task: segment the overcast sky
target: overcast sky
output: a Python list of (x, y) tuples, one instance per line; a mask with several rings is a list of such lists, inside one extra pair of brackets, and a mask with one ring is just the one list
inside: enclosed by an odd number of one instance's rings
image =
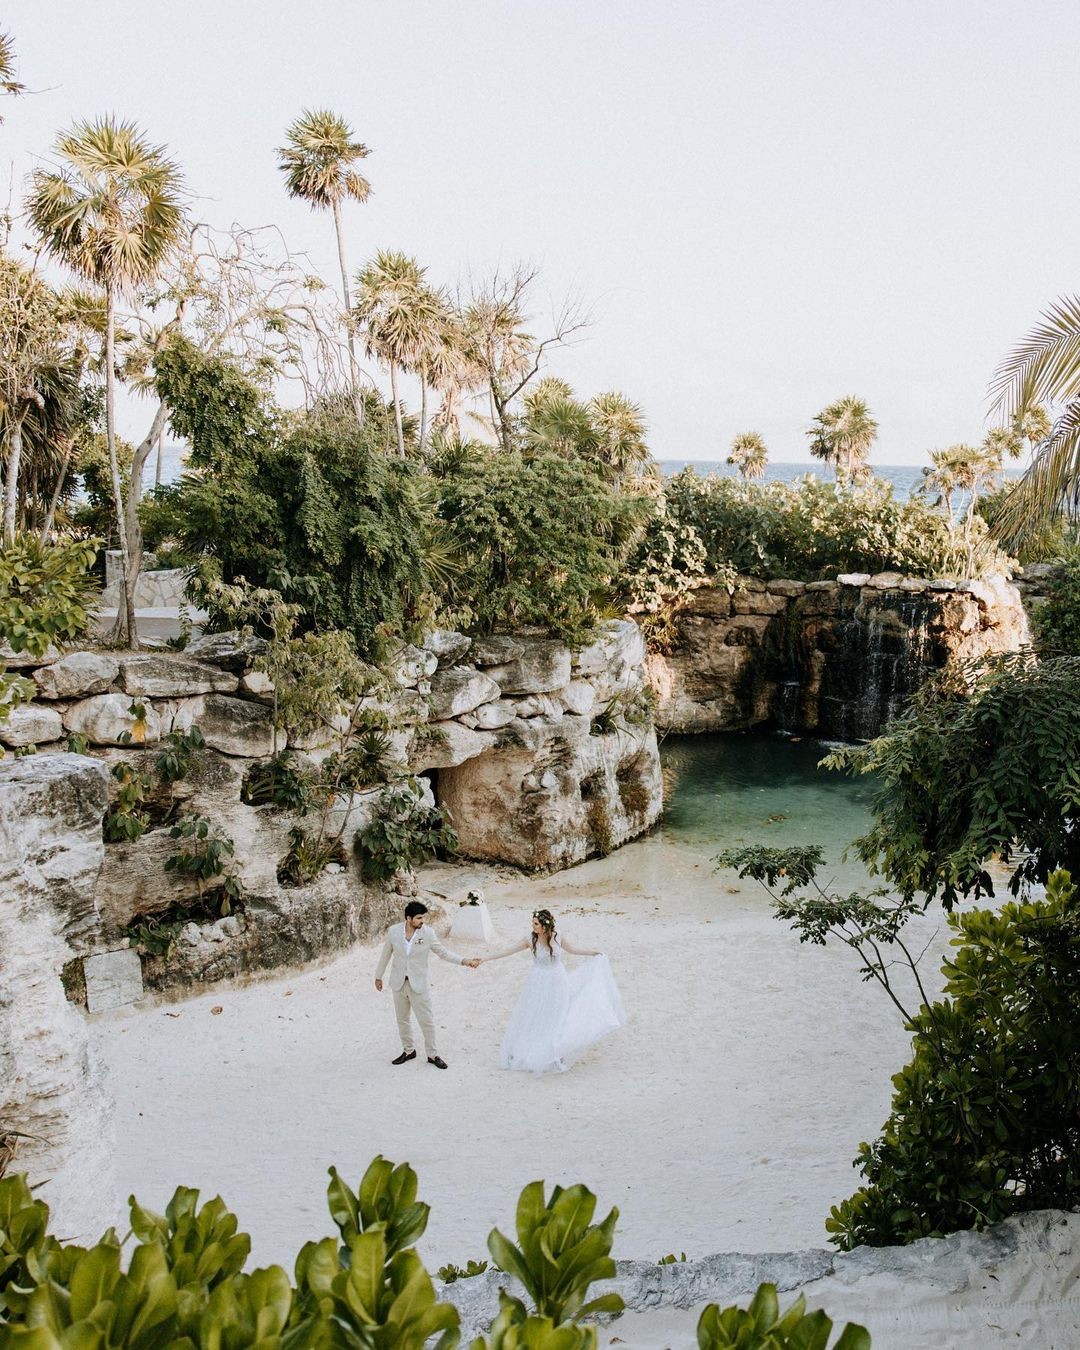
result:
[(929, 448), (981, 437), (992, 368), (1056, 296), (1078, 288), (1080, 6), (1071, 3), (915, 0), (516, 0), (173, 0), (4, 0), (0, 24), (15, 39), (21, 78), (37, 93), (2, 103), (0, 162), (12, 161), (17, 184), (72, 121), (109, 112), (135, 120), (184, 166), (197, 215), (219, 225), (276, 223), (332, 283), (336, 264), (330, 220), (285, 197), (274, 154), (287, 124), (305, 105), (338, 110), (373, 151), (364, 166), (375, 195), (346, 213), (347, 244), (354, 269), (379, 246), (414, 252), (441, 283), (521, 258), (539, 263), (550, 294), (581, 293), (597, 318), (586, 341), (552, 364), (585, 395), (616, 386), (644, 405), (657, 457), (722, 458), (735, 432), (760, 429), (775, 460), (806, 459), (805, 426), (827, 400), (851, 392), (867, 398), (881, 426), (877, 463), (921, 462)]

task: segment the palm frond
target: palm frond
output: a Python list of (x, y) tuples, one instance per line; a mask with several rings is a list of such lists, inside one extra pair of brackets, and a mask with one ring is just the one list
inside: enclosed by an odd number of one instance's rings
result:
[(1050, 522), (1064, 515), (1075, 517), (1080, 511), (1080, 397), (1069, 402), (1054, 424), (1050, 434), (1036, 452), (1032, 463), (1022, 479), (1009, 491), (994, 522), (994, 533), (1001, 543), (1014, 552), (1033, 541)]
[(1060, 298), (1042, 316), (1040, 321), (998, 366), (990, 388), (993, 410), (1002, 412), (1009, 420), (1022, 416), (1025, 410), (1037, 403), (1065, 403), (1080, 396), (1080, 295)]

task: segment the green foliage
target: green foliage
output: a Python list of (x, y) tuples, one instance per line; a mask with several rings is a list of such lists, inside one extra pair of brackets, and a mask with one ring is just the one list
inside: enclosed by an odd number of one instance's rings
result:
[(1055, 572), (1047, 581), (1047, 600), (1035, 610), (1034, 624), (1040, 648), (1048, 654), (1080, 657), (1080, 549), (1073, 549), (1061, 560)]
[(314, 785), (312, 775), (297, 765), (292, 750), (286, 749), (264, 761), (257, 761), (248, 770), (242, 782), (240, 793), (241, 801), (252, 806), (268, 806), (305, 815), (310, 808)]
[(110, 772), (118, 787), (103, 819), (103, 835), (106, 842), (120, 842), (129, 843), (139, 838), (150, 827), (150, 814), (145, 808), (146, 801), (153, 789), (153, 782), (149, 775), (137, 769), (126, 761), (119, 761), (112, 766)]
[[(619, 1313), (624, 1307), (622, 1298), (614, 1293), (587, 1300), (591, 1284), (615, 1276), (615, 1264), (610, 1254), (618, 1212), (614, 1207), (601, 1224), (592, 1224), (597, 1199), (585, 1186), (555, 1187), (547, 1200), (542, 1180), (526, 1186), (519, 1199), (516, 1220), (517, 1246), (496, 1229), (489, 1235), (488, 1246), (498, 1268), (520, 1281), (532, 1302), (537, 1318), (550, 1318), (555, 1327), (595, 1313)], [(518, 1300), (509, 1300), (503, 1308), (525, 1318), (525, 1306)]]
[(485, 1274), (490, 1264), (486, 1261), (477, 1262), (471, 1258), (463, 1268), (451, 1263), (443, 1266), (437, 1271), (437, 1278), (445, 1284), (453, 1283), (461, 1279), (473, 1278)]
[(28, 1291), (35, 1281), (35, 1272), (44, 1253), (53, 1243), (47, 1235), (49, 1210), (45, 1203), (33, 1198), (24, 1176), (17, 1174), (0, 1178), (0, 1327), (25, 1315)]
[(297, 824), (289, 830), (289, 847), (278, 864), (277, 879), (280, 885), (287, 887), (304, 887), (315, 881), (331, 862), (346, 862), (346, 857), (339, 837), (327, 837), (323, 830), (312, 832)]
[(941, 676), (926, 684), (903, 715), (891, 723), (886, 733), (867, 745), (839, 750), (825, 760), (827, 766), (876, 775), (878, 785), (873, 798), (874, 824), (853, 846), (870, 871), (880, 873), (905, 896), (940, 897), (947, 909), (962, 897), (994, 894), (986, 863), (993, 856), (1014, 867), (1009, 885), (1014, 894), (1032, 883), (1044, 883), (1051, 872), (1061, 866), (1080, 876), (1080, 718), (1065, 713), (1080, 706), (1080, 657), (1058, 657), (1037, 662), (1029, 653), (995, 656), (968, 668), (957, 681)]
[(867, 1184), (831, 1212), (827, 1225), (833, 1241), (846, 1250), (859, 1244), (886, 1245), (994, 1223), (1018, 1211), (1051, 1208), (1071, 1209), (1080, 1202), (1080, 898), (1067, 873), (1057, 871), (1048, 879), (1046, 899), (948, 916), (956, 955), (944, 963), (945, 998), (922, 1008), (911, 1020), (913, 1059), (895, 1077), (891, 1114), (876, 1142), (861, 1145), (856, 1163)]
[(609, 597), (628, 550), (645, 518), (645, 500), (620, 491), (583, 464), (548, 453), (527, 461), (515, 453), (432, 462), (439, 489), (438, 515), (461, 565), (446, 587), (446, 604), (482, 631), (535, 624), (548, 632), (574, 641), (588, 633), (596, 621), (599, 605)]
[(230, 867), (235, 845), (221, 827), (206, 817), (187, 813), (169, 830), (170, 838), (179, 842), (176, 851), (165, 859), (164, 870), (195, 880), (199, 903), (204, 904), (211, 899), (215, 902), (220, 916), (230, 915), (244, 897), (242, 881)]
[[(382, 631), (409, 632), (426, 606), (431, 581), (424, 556), (429, 533), (419, 472), (412, 462), (388, 458), (383, 451), (385, 419), (338, 416), (326, 413), (287, 417), (270, 407), (265, 397), (228, 358), (206, 356), (188, 343), (175, 342), (157, 363), (159, 389), (171, 408), (173, 429), (191, 441), (190, 472), (179, 484), (177, 504), (181, 544), (189, 555), (203, 557), (204, 576), (232, 582), (241, 577), (256, 587), (281, 589), (286, 599), (301, 606), (305, 627), (347, 630), (361, 651), (373, 652)], [(204, 597), (196, 579), (194, 597)]]
[(386, 791), (376, 807), (371, 822), (355, 834), (355, 847), (360, 860), (362, 874), (366, 879), (387, 880), (440, 852), (455, 852), (458, 840), (447, 815), (439, 807), (427, 807), (423, 801), (424, 786), (419, 779), (409, 778), (401, 784)]
[[(46, 545), (35, 535), (18, 536), (13, 544), (0, 548), (0, 641), (18, 652), (42, 657), (51, 643), (77, 638), (89, 624), (96, 591), (90, 571), (96, 557), (97, 541), (66, 540)], [(33, 698), (34, 684), (22, 678), (9, 676), (0, 667), (0, 720), (4, 720), (13, 708)]]
[[(687, 519), (680, 518), (673, 503), (663, 494), (654, 499), (646, 525), (628, 557), (621, 575), (620, 588), (636, 612), (651, 648), (669, 650), (673, 637), (671, 621), (675, 602), (702, 581), (708, 571), (706, 549), (694, 525)], [(714, 563), (714, 575), (719, 574), (734, 585), (735, 571), (728, 565)]]
[(473, 1341), (471, 1350), (565, 1350), (596, 1350), (598, 1339), (595, 1327), (582, 1326), (572, 1322), (559, 1324), (552, 1318), (528, 1313), (523, 1303), (500, 1289), (499, 1296), (500, 1311), (493, 1325), (488, 1339), (478, 1338)]
[(1008, 560), (987, 541), (985, 526), (974, 522), (970, 548), (954, 537), (946, 517), (917, 496), (901, 503), (893, 498), (891, 485), (874, 478), (858, 492), (845, 492), (836, 485), (808, 479), (798, 483), (753, 484), (711, 475), (704, 479), (688, 468), (665, 484), (667, 516), (680, 526), (692, 528), (704, 548), (706, 571), (724, 576), (736, 573), (761, 577), (786, 577), (809, 580), (846, 571), (896, 571), (921, 576), (974, 575), (1003, 570)]
[(159, 780), (164, 784), (173, 784), (183, 779), (189, 772), (195, 753), (205, 747), (205, 740), (199, 728), (193, 724), (188, 730), (171, 730), (163, 739), (162, 749), (155, 755), (154, 768)]
[[(721, 1310), (714, 1304), (705, 1308), (698, 1323), (697, 1342), (700, 1350), (826, 1350), (833, 1327), (832, 1321), (820, 1310), (809, 1314), (805, 1313), (805, 1299), (802, 1295), (781, 1315), (775, 1284), (761, 1284), (747, 1310), (731, 1307)], [(832, 1350), (870, 1350), (871, 1338), (863, 1327), (848, 1323), (832, 1345)]]

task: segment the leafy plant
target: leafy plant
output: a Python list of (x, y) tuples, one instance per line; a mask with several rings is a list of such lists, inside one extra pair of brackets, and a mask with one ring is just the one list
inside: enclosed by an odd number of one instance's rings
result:
[(478, 1262), (470, 1259), (464, 1268), (451, 1263), (443, 1265), (437, 1272), (437, 1278), (445, 1284), (450, 1284), (462, 1279), (474, 1278), (485, 1273), (489, 1267), (489, 1263), (485, 1261)]
[[(618, 1294), (610, 1293), (588, 1300), (591, 1284), (615, 1277), (615, 1264), (610, 1254), (618, 1212), (614, 1207), (600, 1224), (592, 1224), (597, 1198), (584, 1186), (554, 1187), (546, 1200), (542, 1180), (524, 1187), (519, 1200), (516, 1219), (517, 1246), (495, 1228), (488, 1238), (489, 1251), (500, 1269), (520, 1281), (533, 1303), (536, 1317), (549, 1318), (555, 1327), (597, 1313), (620, 1313), (625, 1305)], [(525, 1304), (511, 1298), (504, 1307), (525, 1321)]]
[[(195, 881), (200, 905), (211, 898), (215, 899), (220, 917), (230, 915), (243, 898), (244, 892), (239, 876), (229, 869), (235, 845), (219, 826), (206, 817), (187, 813), (170, 830), (170, 838), (180, 842), (176, 852), (165, 859), (165, 872), (175, 872)], [(209, 882), (215, 884), (208, 890)]]
[(837, 750), (824, 761), (827, 766), (876, 776), (872, 828), (853, 845), (860, 859), (908, 898), (921, 894), (950, 908), (962, 897), (994, 894), (987, 862), (992, 856), (1013, 867), (1009, 887), (1014, 894), (1045, 879), (1061, 866), (1080, 876), (1080, 719), (1062, 712), (1080, 706), (1080, 656), (1035, 660), (1029, 652), (994, 656), (965, 667), (959, 681), (942, 675), (925, 684), (906, 712), (891, 723), (885, 734), (867, 745)]
[(331, 862), (346, 862), (346, 855), (338, 838), (327, 839), (311, 833), (302, 826), (296, 825), (289, 830), (289, 848), (278, 864), (277, 877), (279, 884), (288, 887), (302, 887), (310, 884), (317, 879)]
[[(762, 1283), (746, 1310), (733, 1306), (721, 1310), (715, 1303), (705, 1308), (698, 1323), (697, 1340), (699, 1350), (826, 1350), (834, 1324), (823, 1311), (805, 1313), (805, 1297), (801, 1296), (781, 1315), (775, 1284)], [(871, 1338), (864, 1328), (855, 1324), (847, 1324), (832, 1345), (832, 1350), (870, 1350)]]
[(1080, 657), (1080, 549), (1074, 549), (1061, 559), (1054, 572), (1047, 580), (1047, 598), (1034, 612), (1034, 624), (1040, 648), (1049, 655), (1064, 655)]
[(306, 815), (310, 807), (314, 784), (310, 775), (298, 766), (292, 751), (285, 749), (267, 760), (255, 762), (248, 770), (242, 782), (240, 793), (241, 801), (254, 806), (269, 806)]
[(678, 1257), (673, 1253), (669, 1253), (658, 1259), (657, 1264), (662, 1266), (685, 1263), (688, 1258), (684, 1250)]
[(173, 729), (163, 739), (163, 746), (154, 759), (154, 768), (159, 780), (164, 784), (170, 785), (183, 779), (189, 772), (194, 755), (205, 746), (205, 740), (200, 729), (194, 725), (186, 730)]
[(107, 809), (103, 822), (103, 835), (107, 842), (132, 842), (137, 839), (150, 827), (150, 815), (144, 806), (153, 786), (151, 778), (125, 761), (119, 761), (111, 767), (111, 775), (118, 785), (117, 794)]
[(375, 880), (387, 880), (441, 851), (454, 852), (459, 842), (447, 814), (437, 807), (427, 807), (423, 801), (424, 787), (420, 780), (410, 777), (404, 783), (385, 792), (375, 808), (371, 822), (355, 834), (355, 848), (360, 859), (362, 876)]

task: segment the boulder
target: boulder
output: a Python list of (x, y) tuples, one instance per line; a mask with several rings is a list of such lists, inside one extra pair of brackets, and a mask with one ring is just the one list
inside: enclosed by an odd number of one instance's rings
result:
[[(206, 697), (203, 714), (199, 724), (207, 745), (227, 755), (246, 757), (266, 757), (274, 752), (274, 732), (271, 709), (267, 706), (219, 694), (211, 694)], [(279, 749), (285, 744), (285, 733), (278, 732)]]
[(274, 695), (274, 683), (270, 676), (260, 671), (249, 671), (242, 676), (239, 683), (239, 691), (243, 694), (261, 701), (272, 702)]
[[(640, 665), (644, 662), (646, 651), (644, 638), (638, 625), (631, 620), (614, 620), (604, 625), (601, 636), (575, 653), (573, 660), (574, 673), (581, 677), (602, 673), (620, 665)], [(524, 692), (545, 692), (547, 689), (523, 691)]]
[(456, 667), (439, 671), (432, 677), (429, 700), (431, 720), (441, 720), (455, 717), (473, 710), (500, 697), (500, 686), (487, 674), (470, 667)]
[(473, 638), (469, 654), (471, 662), (478, 667), (494, 666), (507, 664), (519, 658), (524, 650), (523, 643), (513, 637), (502, 635), (488, 635)]
[(75, 651), (53, 663), (35, 670), (33, 677), (41, 697), (48, 699), (77, 698), (106, 692), (117, 678), (119, 671), (118, 662), (110, 655), (101, 652)]
[(109, 1011), (137, 1002), (144, 994), (139, 952), (130, 948), (122, 948), (85, 957), (83, 963), (87, 1009), (91, 1013)]
[[(766, 588), (769, 593), (792, 598), (802, 594), (805, 590), (806, 583), (800, 580), (784, 579), (773, 579), (766, 582)], [(841, 577), (837, 579), (843, 584), (845, 579)]]
[(161, 726), (159, 715), (153, 704), (145, 704), (144, 726), (139, 730), (131, 710), (133, 699), (130, 694), (113, 692), (92, 696), (69, 705), (63, 715), (63, 724), (68, 732), (84, 737), (89, 743), (99, 745), (124, 745), (129, 734), (137, 743), (152, 744), (160, 740)]
[(410, 758), (410, 767), (414, 773), (436, 768), (441, 769), (458, 765), (483, 753), (493, 747), (496, 739), (493, 732), (470, 729), (458, 722), (452, 720), (432, 723), (426, 730), (437, 734), (433, 737), (426, 735), (421, 746)]
[(52, 663), (60, 659), (62, 653), (51, 644), (41, 656), (35, 656), (26, 651), (16, 652), (8, 643), (0, 643), (0, 665), (10, 670), (23, 670)]
[(839, 585), (849, 587), (854, 587), (861, 588), (869, 584), (871, 580), (871, 574), (865, 573), (851, 573), (849, 574), (840, 574), (836, 579)]
[(517, 715), (514, 703), (500, 699), (483, 705), (477, 709), (474, 715), (476, 728), (484, 730), (496, 730), (502, 728), (515, 719)]
[(34, 745), (42, 745), (61, 739), (64, 729), (60, 713), (55, 709), (31, 702), (14, 708), (6, 719), (0, 721), (0, 744), (13, 748)]
[(525, 719), (541, 716), (554, 719), (561, 717), (563, 713), (563, 707), (561, 701), (547, 694), (535, 694), (513, 702), (516, 717)]
[(184, 652), (188, 656), (239, 674), (246, 672), (257, 657), (263, 655), (268, 651), (269, 645), (266, 640), (252, 635), (242, 637), (237, 631), (201, 635), (189, 642)]
[(596, 691), (594, 687), (588, 680), (580, 679), (574, 679), (563, 689), (559, 693), (557, 697), (564, 711), (577, 715), (584, 716), (592, 715), (596, 702)]
[(385, 667), (386, 673), (395, 684), (402, 687), (415, 687), (436, 671), (440, 660), (433, 651), (424, 651), (410, 644), (402, 644), (389, 658)]
[(119, 660), (119, 683), (124, 692), (133, 696), (175, 698), (214, 692), (231, 693), (238, 688), (238, 676), (209, 663), (194, 659), (184, 654), (160, 653), (148, 653), (129, 656), (121, 656)]
[(806, 583), (804, 594), (809, 593), (822, 593), (835, 591), (838, 582), (831, 580), (816, 580)]
[(463, 660), (472, 646), (472, 640), (467, 636), (453, 630), (435, 629), (424, 638), (423, 649), (435, 655), (440, 667), (451, 666)]
[(871, 576), (867, 584), (876, 589), (891, 589), (898, 588), (904, 579), (903, 574), (892, 572), (882, 572)]
[(772, 615), (784, 611), (788, 604), (788, 598), (771, 591), (763, 592), (746, 592), (736, 591), (732, 598), (732, 610), (734, 614)]
[[(491, 667), (487, 673), (496, 683), (504, 696), (511, 696), (550, 692), (564, 688), (570, 682), (572, 661), (570, 650), (560, 641), (540, 639), (529, 641), (519, 657), (505, 664)], [(632, 622), (631, 627), (638, 631)]]

